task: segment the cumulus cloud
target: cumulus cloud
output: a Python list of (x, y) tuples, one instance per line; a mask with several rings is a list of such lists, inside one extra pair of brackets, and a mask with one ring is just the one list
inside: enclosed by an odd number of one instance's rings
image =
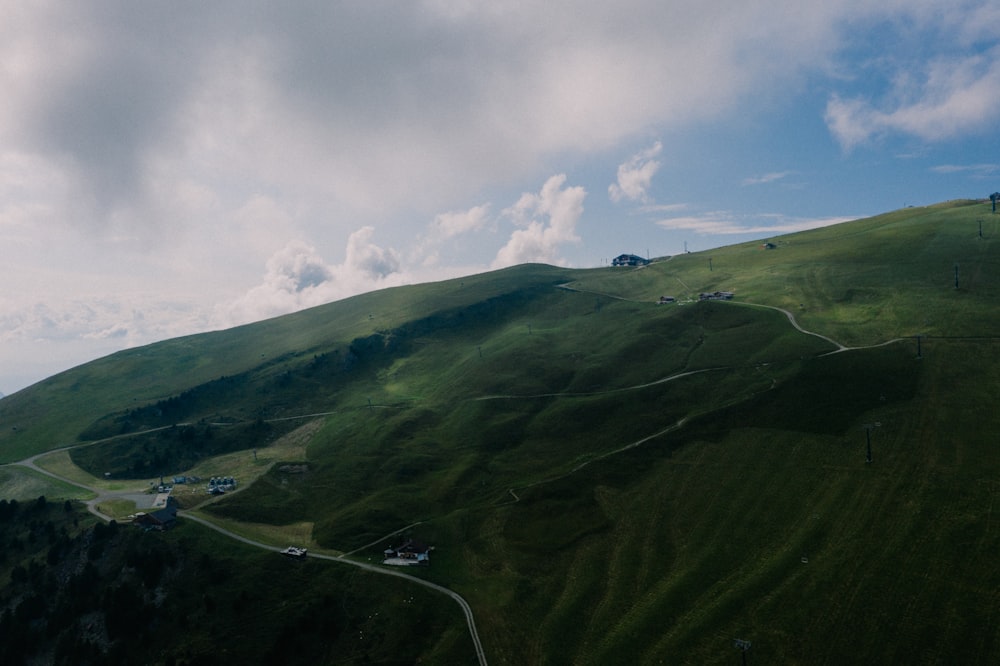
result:
[(315, 247), (300, 240), (290, 242), (268, 259), (263, 281), (238, 298), (215, 308), (213, 322), (216, 327), (226, 327), (281, 315), (376, 289), (408, 283), (412, 279), (401, 271), (399, 252), (391, 248), (384, 248), (373, 242), (374, 228), (366, 225), (352, 233), (347, 241), (344, 262), (340, 264), (327, 264)]
[[(157, 192), (170, 191), (178, 174), (192, 174), (220, 189), (242, 181), (329, 197), (357, 212), (380, 213), (416, 203), (428, 209), (447, 207), (454, 196), (540, 166), (550, 155), (599, 151), (654, 125), (672, 126), (726, 110), (746, 92), (819, 62), (836, 46), (836, 26), (857, 8), (837, 1), (809, 11), (786, 12), (781, 2), (735, 7), (721, 0), (683, 7), (642, 0), (613, 5), (560, 0), (543, 3), (291, 3), (253, 6), (225, 1), (149, 8), (131, 4), (7, 4), (0, 32), (0, 82), (6, 94), (0, 116), (0, 135), (9, 149), (39, 156), (74, 182), (77, 220), (87, 199), (94, 223), (106, 225), (113, 216), (141, 228), (170, 222), (169, 216), (158, 216)], [(640, 170), (617, 185), (622, 197), (632, 197), (646, 176)]]
[(633, 155), (629, 160), (619, 166), (617, 172), (617, 182), (609, 186), (608, 190), (611, 201), (618, 202), (624, 199), (632, 201), (649, 202), (647, 192), (653, 177), (660, 167), (660, 162), (655, 159), (662, 151), (662, 143), (658, 141), (650, 147)]
[(484, 204), (465, 211), (455, 211), (438, 214), (431, 225), (432, 230), (437, 237), (448, 238), (472, 231), (482, 229), (489, 222), (489, 204)]
[(936, 58), (924, 66), (919, 76), (898, 74), (895, 87), (881, 104), (863, 97), (844, 98), (833, 94), (826, 105), (825, 118), (829, 130), (844, 150), (848, 151), (890, 133), (901, 133), (929, 141), (941, 141), (965, 133), (989, 129), (1000, 117), (1000, 107), (996, 104), (997, 92), (1000, 87), (1000, 46), (983, 54), (958, 58)]
[[(466, 210), (450, 211), (436, 215), (409, 254), (411, 262), (420, 264), (426, 267), (438, 266), (443, 251), (452, 257), (464, 254), (456, 250), (459, 238), (485, 229), (495, 221), (490, 212), (491, 205), (487, 203)], [(447, 246), (448, 250), (443, 249)]]
[(301, 241), (294, 241), (268, 259), (264, 283), (276, 291), (291, 293), (299, 293), (322, 284), (333, 277), (332, 271), (323, 261), (314, 248)]
[(381, 279), (399, 271), (400, 267), (400, 259), (398, 251), (391, 248), (383, 248), (373, 243), (374, 227), (366, 226), (354, 232), (348, 239), (346, 256), (345, 269), (375, 280)]
[(494, 269), (528, 262), (561, 263), (557, 255), (559, 247), (567, 243), (579, 243), (580, 239), (576, 232), (576, 226), (583, 211), (583, 202), (586, 196), (585, 188), (578, 186), (563, 188), (567, 178), (563, 173), (549, 178), (538, 193), (524, 193), (513, 206), (503, 211), (504, 216), (520, 227), (513, 231), (507, 243), (497, 254), (493, 264)]
[[(543, 191), (498, 214), (487, 206), (458, 210), (470, 196), (485, 202), (550, 173), (599, 174), (609, 166), (593, 162), (609, 154), (628, 156), (637, 137), (662, 136), (710, 144), (717, 120), (728, 124), (737, 114), (760, 121), (762, 109), (796, 114), (804, 95), (823, 88), (829, 132), (847, 150), (891, 133), (935, 141), (990, 129), (996, 122), (998, 11), (995, 0), (875, 2), (832, 0), (803, 6), (792, 1), (665, 3), (661, 0), (493, 2), (437, 0), (403, 3), (253, 3), (219, 0), (209, 3), (0, 2), (0, 91), (0, 258), (16, 301), (0, 308), (0, 316), (19, 317), (42, 301), (54, 307), (63, 293), (72, 321), (31, 316), (6, 321), (22, 342), (37, 331), (65, 331), (66, 338), (130, 342), (271, 314), (415, 278), (412, 267), (467, 260), (503, 265), (528, 260), (560, 262), (560, 248), (577, 241), (575, 213), (544, 212)], [(647, 206), (662, 150), (657, 143), (622, 163), (608, 197)], [(132, 321), (124, 298), (121, 311), (98, 307), (91, 321), (72, 304), (94, 303), (94, 294), (120, 294), (124, 284), (146, 296), (135, 300), (146, 321)], [(255, 284), (262, 290), (232, 319), (195, 316)], [(914, 36), (905, 46), (869, 37), (886, 24)], [(271, 257), (289, 238), (306, 238), (319, 249), (313, 257), (301, 249)], [(492, 229), (502, 221), (518, 224), (498, 254)], [(407, 252), (401, 254), (359, 228), (373, 225)], [(555, 189), (582, 208), (584, 190), (562, 184)], [(343, 263), (325, 263), (319, 253), (342, 248)], [(872, 62), (888, 62), (878, 77), (870, 76)], [(584, 181), (591, 191), (609, 183)]]

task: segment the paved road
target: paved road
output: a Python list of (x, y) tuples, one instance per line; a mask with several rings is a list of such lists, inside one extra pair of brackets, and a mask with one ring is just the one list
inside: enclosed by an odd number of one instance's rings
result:
[[(460, 607), (466, 619), (480, 666), (487, 666), (487, 659), (476, 627), (472, 609), (463, 597), (456, 592), (440, 585), (405, 573), (399, 570), (348, 559), (344, 555), (338, 556), (310, 553), (308, 557), (351, 565), (377, 574), (397, 577), (427, 587), (452, 598)], [(135, 491), (122, 491), (110, 492), (69, 479), (39, 467), (36, 462), (39, 457), (60, 451), (64, 451), (75, 447), (64, 447), (34, 455), (24, 460), (9, 464), (25, 467), (58, 480), (88, 490), (96, 495), (86, 503), (89, 511), (106, 522), (110, 518), (102, 513), (96, 508), (98, 503), (114, 497), (122, 497)], [(233, 539), (252, 546), (279, 553), (283, 548), (270, 545), (242, 536), (200, 517), (187, 512), (180, 512), (179, 516), (205, 526)]]
[[(310, 553), (308, 557), (346, 564), (379, 574), (401, 578), (434, 590), (450, 597), (460, 606), (466, 619), (480, 666), (486, 666), (487, 660), (476, 627), (472, 609), (461, 595), (445, 587), (398, 570), (345, 558), (348, 553), (338, 556)], [(93, 492), (96, 496), (87, 502), (88, 511), (105, 520), (109, 518), (97, 510), (95, 505), (110, 498), (126, 495), (128, 491), (112, 493), (65, 478), (37, 466), (36, 461), (40, 456), (69, 449), (74, 447), (65, 447), (41, 453), (12, 464), (26, 467), (40, 473)], [(244, 537), (200, 517), (186, 512), (180, 512), (184, 518), (203, 525), (242, 543), (274, 552), (281, 552), (281, 547), (272, 546)], [(803, 329), (790, 311), (773, 306), (750, 303), (737, 303), (741, 305), (771, 309), (782, 312), (796, 329), (805, 334), (821, 338), (838, 348), (831, 353), (837, 353), (855, 348), (848, 347), (824, 335)], [(661, 431), (581, 464), (566, 474), (571, 474), (591, 463), (641, 445), (647, 441), (682, 427), (685, 419)], [(632, 390), (671, 381), (697, 373), (718, 370), (722, 368), (713, 368), (681, 373), (638, 386), (621, 388), (598, 393)], [(473, 400), (488, 400), (518, 398), (533, 398), (569, 395), (564, 393), (527, 396), (495, 395), (478, 397)], [(898, 338), (873, 346), (880, 346), (897, 342)], [(558, 285), (563, 289), (579, 291), (567, 285)], [(518, 496), (510, 489), (515, 502), (519, 500)], [(549, 482), (553, 479), (546, 479), (538, 484)], [(325, 413), (308, 416), (320, 416)]]
[[(478, 661), (481, 666), (487, 666), (486, 656), (479, 637), (471, 607), (462, 596), (452, 590), (432, 582), (404, 573), (397, 569), (390, 569), (383, 566), (347, 559), (342, 556), (337, 556), (313, 553), (309, 553), (307, 557), (351, 565), (374, 573), (401, 578), (434, 590), (450, 597), (459, 605), (466, 619), (469, 630), (476, 652)], [(184, 518), (199, 523), (224, 535), (246, 544), (275, 552), (281, 552), (282, 548), (265, 544), (237, 534), (198, 516), (185, 512), (180, 513)]]
[(39, 473), (60, 481), (87, 490), (96, 496), (85, 503), (88, 511), (105, 521), (109, 520), (109, 517), (100, 512), (97, 508), (97, 504), (108, 499), (113, 496), (125, 494), (126, 493), (110, 493), (101, 489), (81, 483), (53, 473), (38, 466), (36, 461), (40, 457), (74, 448), (72, 445), (39, 453), (21, 461), (14, 462), (9, 464), (25, 467)]
[(796, 320), (792, 312), (785, 309), (774, 306), (745, 302), (735, 302), (732, 304), (736, 305), (770, 309), (778, 311), (786, 315), (792, 326), (802, 333), (820, 338), (836, 346), (836, 350), (820, 355), (824, 356), (852, 350), (873, 348), (880, 347), (904, 340), (906, 338), (894, 338), (878, 344), (854, 347), (846, 346), (827, 336), (811, 331), (804, 329)]

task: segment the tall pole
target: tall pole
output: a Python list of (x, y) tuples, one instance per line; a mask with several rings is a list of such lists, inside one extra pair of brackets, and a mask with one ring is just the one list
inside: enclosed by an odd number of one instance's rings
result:
[(751, 646), (751, 642), (748, 640), (738, 639), (734, 639), (734, 646), (741, 651), (742, 662), (743, 666), (746, 666), (747, 662), (747, 652)]
[(955, 289), (959, 289), (959, 266), (956, 262), (954, 269), (955, 277)]
[(862, 425), (866, 432), (866, 438), (867, 450), (866, 463), (872, 463), (871, 435), (872, 430), (881, 426), (881, 422), (873, 422), (875, 423), (866, 424)]

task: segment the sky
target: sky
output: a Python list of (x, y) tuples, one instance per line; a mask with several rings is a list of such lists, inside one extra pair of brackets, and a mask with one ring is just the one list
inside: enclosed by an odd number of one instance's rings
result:
[(697, 251), (950, 199), (986, 197), (1000, 188), (1000, 7), (994, 0), (854, 0), (733, 2), (726, 0), (588, 0), (234, 1), (149, 3), (82, 0), (74, 2), (0, 0), (0, 354), (0, 391), (9, 394), (60, 371), (124, 348), (268, 318), (375, 289), (455, 277), (530, 261), (593, 268), (622, 253), (661, 256)]

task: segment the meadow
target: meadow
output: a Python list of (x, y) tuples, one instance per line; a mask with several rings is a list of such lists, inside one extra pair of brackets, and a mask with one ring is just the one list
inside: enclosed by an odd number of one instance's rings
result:
[[(50, 458), (75, 478), (98, 477), (103, 469), (150, 471), (150, 457), (169, 474), (235, 469), (248, 481), (239, 492), (210, 502), (181, 498), (205, 517), (267, 544), (293, 540), (319, 550), (375, 561), (398, 530), (435, 546), (431, 565), (418, 574), (458, 592), (471, 603), (490, 663), (734, 663), (736, 638), (752, 641), (751, 661), (778, 663), (992, 663), (1000, 657), (998, 581), (990, 557), (1000, 543), (991, 519), (1000, 464), (993, 436), (1000, 418), (988, 401), (999, 378), (1000, 219), (982, 202), (958, 201), (715, 250), (660, 259), (644, 267), (577, 270), (531, 265), (457, 280), (369, 294), (251, 326), (129, 350), (75, 369), (0, 401), (0, 422), (23, 424), (0, 433), (0, 456), (10, 461), (73, 442), (97, 442)], [(425, 656), (463, 654), (453, 624), (420, 649)], [(186, 548), (237, 548), (188, 523)], [(698, 301), (700, 292), (734, 291), (733, 301)], [(161, 437), (182, 424), (202, 431), (198, 437)], [(372, 609), (379, 594), (407, 583), (387, 581), (372, 587)], [(68, 386), (87, 397), (73, 402)]]

